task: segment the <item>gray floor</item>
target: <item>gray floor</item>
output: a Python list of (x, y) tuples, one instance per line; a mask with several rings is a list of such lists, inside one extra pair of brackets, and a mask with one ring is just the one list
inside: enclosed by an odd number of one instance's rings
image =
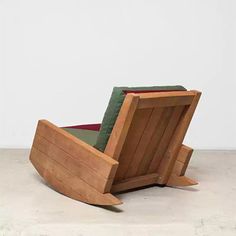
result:
[(0, 150), (0, 235), (43, 236), (48, 235), (52, 236), (63, 235), (72, 236), (111, 235), (115, 236), (126, 235), (152, 235), (165, 236), (184, 235), (189, 236), (193, 235), (236, 236), (236, 151), (195, 151), (187, 174), (200, 182), (198, 186), (179, 189), (175, 188), (165, 188), (153, 187), (118, 195), (124, 203), (116, 208), (104, 208), (91, 206), (68, 198), (50, 189), (37, 174), (28, 160), (29, 150)]

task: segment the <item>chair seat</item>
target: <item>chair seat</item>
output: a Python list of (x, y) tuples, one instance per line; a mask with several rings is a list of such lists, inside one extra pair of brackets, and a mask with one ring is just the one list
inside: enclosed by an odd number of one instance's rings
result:
[(63, 128), (63, 130), (64, 130), (76, 137), (88, 144), (92, 146), (94, 146), (96, 143), (99, 132), (99, 131), (90, 130), (86, 129), (70, 128)]

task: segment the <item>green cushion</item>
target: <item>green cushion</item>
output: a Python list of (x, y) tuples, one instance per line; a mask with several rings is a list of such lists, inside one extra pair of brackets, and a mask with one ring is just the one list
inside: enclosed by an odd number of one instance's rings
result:
[(109, 103), (103, 118), (99, 134), (98, 135), (96, 143), (94, 147), (103, 152), (104, 151), (109, 138), (116, 120), (119, 113), (121, 107), (125, 98), (125, 94), (124, 91), (157, 91), (174, 90), (185, 91), (186, 89), (182, 86), (176, 85), (178, 86), (162, 86), (140, 87), (114, 87), (112, 93)]
[(68, 128), (64, 128), (62, 129), (68, 132), (74, 136), (78, 138), (88, 144), (92, 146), (94, 146), (96, 143), (97, 138), (99, 133), (99, 131), (88, 130), (84, 129)]

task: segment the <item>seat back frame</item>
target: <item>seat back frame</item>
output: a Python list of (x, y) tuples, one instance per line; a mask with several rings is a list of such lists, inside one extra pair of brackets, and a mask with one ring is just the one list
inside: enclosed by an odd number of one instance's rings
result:
[[(137, 94), (133, 93), (127, 94), (118, 116), (104, 153), (120, 163), (119, 164), (111, 188), (111, 192), (116, 192), (153, 184), (167, 185), (170, 179), (172, 184), (174, 183), (172, 173), (176, 174), (175, 168), (179, 152), (183, 153), (187, 146), (181, 146), (200, 97), (201, 93), (197, 91), (176, 91), (172, 92), (164, 92), (142, 93)], [(192, 151), (189, 147), (186, 152), (186, 156), (191, 156)]]

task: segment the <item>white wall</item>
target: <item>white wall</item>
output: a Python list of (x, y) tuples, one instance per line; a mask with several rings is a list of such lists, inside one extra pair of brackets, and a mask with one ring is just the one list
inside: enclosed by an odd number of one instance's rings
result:
[(101, 120), (113, 86), (124, 85), (128, 86), (181, 84), (190, 89), (197, 89), (202, 91), (203, 95), (190, 129), (186, 138), (186, 143), (196, 148), (213, 149), (236, 149), (236, 143), (236, 72), (236, 50), (235, 46), (236, 34), (236, 1), (232, 0), (177, 0), (158, 1), (154, 0), (125, 0), (121, 1), (101, 0), (86, 0), (82, 1), (74, 0), (43, 0), (39, 1), (21, 0), (0, 1), (0, 72), (0, 147), (30, 147), (35, 129), (37, 119), (45, 118), (59, 125), (65, 125), (96, 122)]

